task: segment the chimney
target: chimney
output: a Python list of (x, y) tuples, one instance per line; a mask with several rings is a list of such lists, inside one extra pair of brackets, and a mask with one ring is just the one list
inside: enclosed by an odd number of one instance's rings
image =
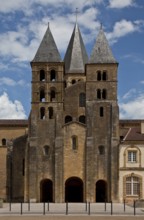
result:
[(144, 122), (141, 122), (141, 134), (144, 134)]

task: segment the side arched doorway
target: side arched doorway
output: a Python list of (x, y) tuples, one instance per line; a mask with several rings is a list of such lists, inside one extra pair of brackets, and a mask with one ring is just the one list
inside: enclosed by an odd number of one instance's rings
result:
[(50, 201), (48, 202), (53, 202), (53, 185), (52, 181), (48, 179), (45, 179), (41, 181), (40, 184), (40, 201), (42, 202), (46, 202)]
[(102, 180), (100, 180), (96, 182), (96, 202), (103, 202), (107, 201), (107, 185), (106, 181)]
[(72, 177), (68, 179), (67, 179), (65, 183), (65, 201), (68, 202), (83, 202), (83, 182), (80, 178), (76, 177)]

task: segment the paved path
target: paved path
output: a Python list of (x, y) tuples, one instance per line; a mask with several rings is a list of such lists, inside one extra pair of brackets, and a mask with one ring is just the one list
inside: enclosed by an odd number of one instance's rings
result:
[(136, 208), (134, 211), (134, 207), (126, 205), (125, 208), (125, 212), (124, 209), (124, 205), (119, 203), (114, 203), (111, 207), (111, 203), (107, 203), (105, 207), (105, 203), (93, 203), (89, 204), (81, 203), (69, 203), (68, 205), (65, 203), (53, 203), (47, 204), (39, 203), (30, 203), (32, 204), (24, 203), (22, 204), (18, 203), (12, 204), (4, 203), (2, 208), (0, 208), (0, 220), (19, 219), (35, 220), (39, 219), (60, 220), (82, 220), (80, 219), (89, 220), (94, 220), (92, 219), (102, 220), (109, 219), (107, 220), (114, 219), (114, 218), (118, 220), (123, 219), (132, 219), (133, 217), (138, 218), (138, 220), (144, 219), (144, 208)]
[(0, 220), (144, 220), (144, 217), (142, 216), (81, 216), (83, 217), (79, 216), (2, 216), (1, 215)]

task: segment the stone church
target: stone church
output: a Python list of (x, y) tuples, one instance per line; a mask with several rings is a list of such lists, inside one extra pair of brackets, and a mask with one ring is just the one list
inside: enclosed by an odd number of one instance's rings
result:
[[(3, 157), (1, 164), (0, 173), (3, 177), (0, 187), (0, 196), (8, 201), (57, 202), (88, 202), (121, 201), (124, 199), (143, 198), (142, 186), (144, 175), (144, 165), (141, 158), (144, 153), (144, 130), (143, 121), (119, 120), (119, 110), (117, 98), (117, 79), (118, 63), (112, 53), (102, 27), (100, 29), (91, 53), (90, 57), (88, 57), (78, 24), (76, 23), (74, 27), (63, 61), (62, 60), (51, 31), (49, 25), (42, 40), (34, 58), (31, 62), (32, 76), (32, 89), (31, 112), (28, 120), (23, 120), (19, 121), (15, 120), (0, 120), (0, 128), (4, 132), (5, 137), (9, 134), (8, 138), (1, 137), (2, 143), (0, 149), (0, 153)], [(128, 137), (132, 131), (131, 126), (134, 130), (135, 134)], [(140, 146), (141, 150), (136, 146), (137, 142)], [(135, 190), (133, 186), (137, 186)]]

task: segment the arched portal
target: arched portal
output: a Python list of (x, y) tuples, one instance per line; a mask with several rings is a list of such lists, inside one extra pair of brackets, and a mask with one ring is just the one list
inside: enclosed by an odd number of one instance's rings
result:
[(41, 181), (40, 184), (40, 201), (42, 202), (46, 202), (50, 201), (48, 202), (53, 202), (53, 185), (52, 181), (48, 179), (45, 179)]
[(67, 179), (65, 183), (65, 201), (68, 202), (83, 202), (83, 182), (80, 178), (76, 177), (72, 177), (68, 179)]
[(107, 201), (107, 185), (106, 181), (102, 180), (100, 180), (96, 182), (96, 202), (103, 202)]

